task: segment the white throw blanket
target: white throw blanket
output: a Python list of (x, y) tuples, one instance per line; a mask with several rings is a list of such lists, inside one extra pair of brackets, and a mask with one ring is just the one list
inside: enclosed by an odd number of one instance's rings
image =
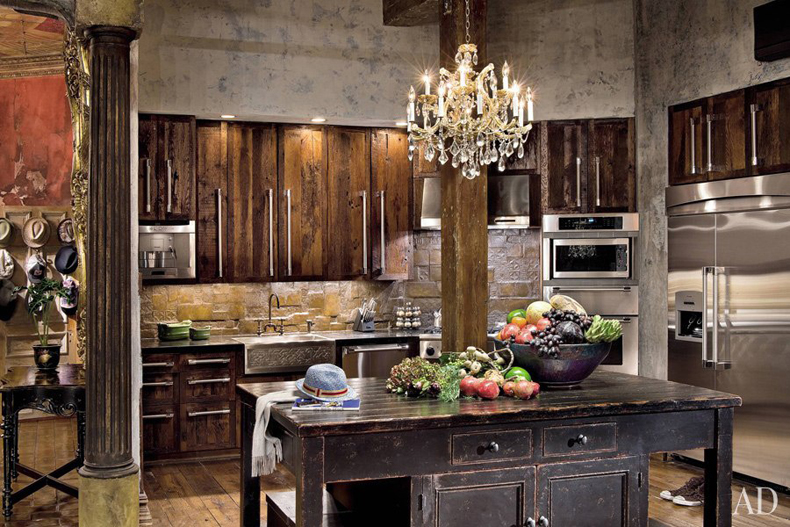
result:
[(290, 390), (270, 393), (259, 397), (256, 402), (256, 418), (253, 435), (252, 454), (252, 476), (269, 475), (276, 469), (276, 464), (282, 460), (282, 445), (280, 439), (269, 435), (267, 431), (270, 420), (271, 406), (277, 403), (292, 403), (302, 394), (295, 390)]

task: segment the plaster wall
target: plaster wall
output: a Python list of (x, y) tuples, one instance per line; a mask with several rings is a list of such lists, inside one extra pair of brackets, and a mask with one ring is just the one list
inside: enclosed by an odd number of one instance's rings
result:
[(667, 372), (667, 270), (666, 221), (664, 192), (668, 179), (668, 106), (784, 77), (790, 76), (790, 59), (761, 64), (753, 59), (753, 8), (765, 0), (635, 0), (637, 164), (638, 188), (638, 206), (641, 216), (640, 249), (641, 253), (640, 312), (640, 374), (665, 379)]

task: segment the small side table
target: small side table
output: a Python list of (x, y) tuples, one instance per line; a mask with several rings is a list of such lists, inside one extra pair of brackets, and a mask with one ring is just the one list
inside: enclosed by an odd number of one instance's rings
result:
[[(3, 513), (5, 518), (10, 518), (14, 504), (47, 485), (73, 497), (78, 497), (78, 488), (59, 480), (67, 473), (82, 466), (83, 462), (85, 427), (85, 375), (81, 365), (65, 364), (50, 372), (40, 371), (36, 366), (12, 368), (2, 380), (0, 391), (2, 395), (2, 420), (4, 459)], [(62, 466), (46, 474), (20, 463), (18, 447), (18, 412), (23, 409), (33, 409), (63, 417), (77, 416), (77, 449), (75, 458)], [(23, 488), (13, 491), (11, 482), (17, 479), (19, 473), (31, 477), (34, 481)]]

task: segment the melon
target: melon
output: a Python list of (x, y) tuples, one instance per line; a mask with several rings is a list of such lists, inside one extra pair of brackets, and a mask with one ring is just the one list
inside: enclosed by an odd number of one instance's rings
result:
[(529, 305), (526, 311), (526, 318), (528, 324), (535, 324), (545, 315), (543, 314), (551, 311), (552, 307), (548, 302), (542, 301), (535, 301)]

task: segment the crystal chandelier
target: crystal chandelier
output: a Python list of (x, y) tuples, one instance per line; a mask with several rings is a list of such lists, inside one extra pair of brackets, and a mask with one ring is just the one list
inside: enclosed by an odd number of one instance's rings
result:
[[(436, 95), (431, 92), (431, 78), (426, 70), (424, 78), (424, 93), (417, 96), (413, 85), (409, 90), (407, 110), (409, 138), (408, 156), (411, 161), (418, 145), (423, 146), (423, 157), (430, 162), (438, 154), (439, 163), (444, 164), (451, 158), (452, 167), (462, 166), (462, 176), (472, 179), (480, 174), (480, 167), (496, 162), (500, 171), (504, 171), (506, 159), (516, 153), (520, 159), (524, 154), (524, 144), (532, 127), (533, 115), (532, 91), (528, 87), (523, 96), (517, 83), (510, 83), (510, 74), (507, 62), (502, 67), (502, 87), (499, 88), (493, 64), (489, 64), (478, 74), (473, 67), (478, 64), (477, 47), (470, 40), (470, 15), (469, 0), (465, 2), (465, 43), (459, 46), (455, 59), (458, 69), (453, 73), (441, 67)], [(418, 125), (418, 115), (422, 123)], [(527, 115), (525, 124), (525, 105)]]

